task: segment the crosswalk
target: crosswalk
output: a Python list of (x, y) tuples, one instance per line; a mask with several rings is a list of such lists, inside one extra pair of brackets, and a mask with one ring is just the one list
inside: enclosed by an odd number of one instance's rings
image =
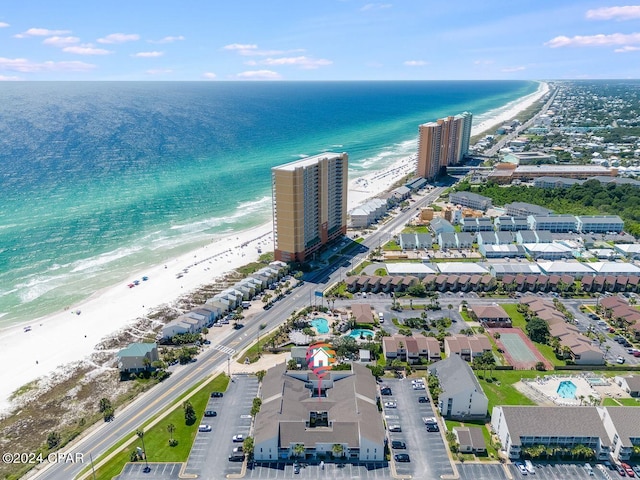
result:
[(233, 355), (236, 351), (235, 349), (222, 345), (215, 345), (214, 348), (215, 349), (220, 351), (225, 354), (229, 355)]

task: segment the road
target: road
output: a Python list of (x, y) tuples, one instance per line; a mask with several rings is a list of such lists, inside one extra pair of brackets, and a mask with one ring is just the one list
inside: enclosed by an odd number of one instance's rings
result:
[[(216, 371), (225, 371), (228, 356), (212, 347), (219, 344), (233, 348), (237, 352), (241, 352), (258, 338), (258, 334), (265, 335), (283, 323), (292, 311), (302, 308), (310, 303), (315, 291), (322, 290), (333, 283), (339, 281), (343, 272), (342, 264), (348, 263), (351, 269), (367, 256), (370, 250), (386, 242), (416, 214), (416, 209), (429, 205), (441, 194), (444, 188), (438, 187), (419, 197), (411, 204), (411, 208), (397, 214), (371, 234), (363, 241), (355, 256), (345, 259), (344, 254), (338, 262), (322, 266), (305, 276), (305, 283), (279, 301), (268, 311), (261, 312), (252, 317), (241, 330), (231, 330), (223, 339), (213, 342), (206, 351), (200, 354), (196, 362), (176, 369), (168, 379), (140, 396), (124, 409), (116, 411), (116, 417), (112, 422), (99, 424), (89, 430), (85, 435), (63, 450), (67, 454), (81, 454), (85, 463), (69, 464), (46, 463), (39, 470), (30, 472), (29, 478), (42, 480), (68, 480), (75, 477), (87, 466), (89, 458), (98, 459), (113, 445), (122, 439), (130, 437), (144, 423), (167, 410), (185, 390), (194, 384), (207, 378)], [(265, 325), (264, 329), (260, 330), (260, 325)]]

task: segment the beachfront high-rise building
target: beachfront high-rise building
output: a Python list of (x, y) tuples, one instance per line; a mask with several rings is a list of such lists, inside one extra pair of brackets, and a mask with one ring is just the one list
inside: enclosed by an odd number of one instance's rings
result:
[(460, 163), (468, 151), (472, 124), (472, 114), (467, 111), (462, 114), (441, 119), (435, 122), (426, 123), (419, 126), (419, 136), (417, 174), (424, 178), (431, 179), (437, 176), (443, 166), (456, 165)]
[(272, 168), (272, 186), (275, 259), (287, 262), (308, 260), (310, 256), (325, 244), (345, 234), (347, 229), (347, 206), (348, 154), (324, 153), (297, 161), (278, 166)]

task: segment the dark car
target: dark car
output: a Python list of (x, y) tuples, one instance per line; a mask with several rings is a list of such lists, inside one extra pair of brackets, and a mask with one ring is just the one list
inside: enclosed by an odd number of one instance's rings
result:
[(395, 454), (394, 457), (395, 461), (398, 462), (410, 462), (410, 458), (408, 454), (401, 453), (403, 454)]
[(429, 403), (429, 399), (425, 396), (419, 396), (418, 398), (418, 402), (421, 403)]
[(221, 392), (212, 392), (211, 395), (212, 398), (218, 398), (223, 397), (223, 393)]
[(390, 387), (386, 386), (381, 388), (381, 395), (386, 396), (392, 395), (392, 391)]
[(406, 449), (406, 443), (398, 440), (393, 440), (391, 445), (392, 449)]
[(206, 410), (204, 414), (205, 417), (213, 417), (217, 416), (217, 412), (213, 410)]
[(428, 424), (426, 427), (427, 431), (430, 432), (439, 432), (439, 428), (437, 424)]
[(624, 468), (620, 465), (616, 464), (615, 467), (615, 468), (620, 476), (626, 476), (626, 473)]

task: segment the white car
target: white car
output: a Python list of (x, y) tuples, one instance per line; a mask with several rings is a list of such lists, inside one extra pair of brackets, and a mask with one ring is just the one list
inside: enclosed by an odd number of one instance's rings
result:
[(212, 431), (212, 427), (210, 425), (206, 424), (200, 424), (198, 430), (200, 432), (210, 432)]
[(418, 383), (412, 385), (413, 390), (424, 390), (425, 388), (424, 384)]
[(519, 471), (522, 475), (527, 475), (527, 470), (524, 464), (520, 462), (516, 462), (515, 464)]
[(232, 437), (232, 441), (237, 443), (239, 442), (243, 442), (244, 440), (244, 436), (241, 434), (237, 434)]
[(395, 402), (385, 402), (384, 405), (385, 408), (393, 409), (397, 408), (397, 403)]

